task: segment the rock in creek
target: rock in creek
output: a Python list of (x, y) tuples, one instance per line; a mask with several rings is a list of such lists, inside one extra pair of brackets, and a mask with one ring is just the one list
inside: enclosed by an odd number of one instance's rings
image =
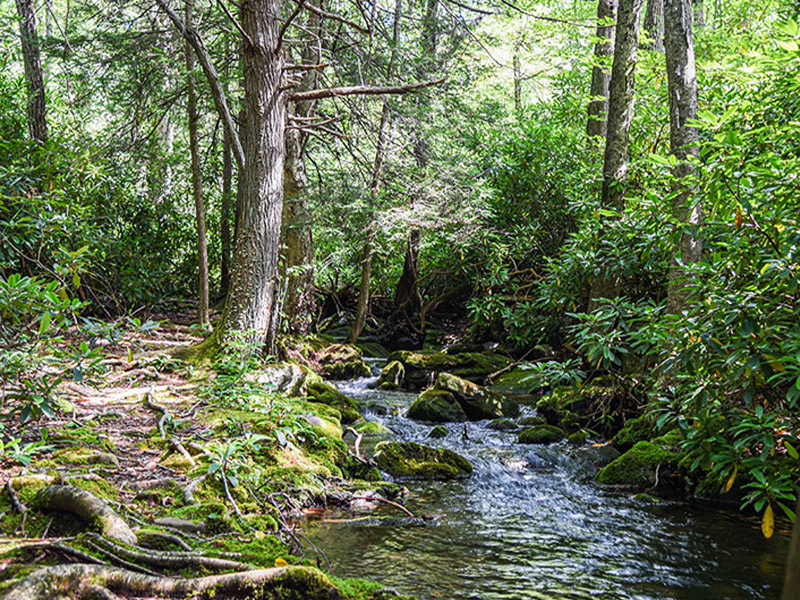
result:
[(450, 479), (468, 475), (473, 472), (473, 466), (469, 461), (451, 450), (434, 448), (411, 442), (386, 441), (378, 444), (375, 449), (374, 459), (380, 468), (394, 477), (403, 478), (436, 479)]
[(440, 373), (433, 388), (422, 393), (409, 408), (408, 415), (411, 419), (438, 422), (458, 422), (502, 418), (516, 415), (519, 409), (515, 401), (493, 393), (476, 384), (448, 373)]

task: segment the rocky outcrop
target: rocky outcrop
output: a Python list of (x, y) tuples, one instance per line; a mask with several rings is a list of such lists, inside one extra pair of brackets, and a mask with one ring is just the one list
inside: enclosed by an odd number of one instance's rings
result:
[(401, 362), (405, 369), (405, 388), (412, 390), (418, 390), (433, 382), (439, 373), (446, 372), (476, 383), (482, 383), (486, 377), (508, 366), (512, 361), (508, 357), (492, 352), (468, 352), (451, 355), (442, 352), (420, 351), (398, 351), (391, 354), (387, 360)]
[(671, 487), (675, 485), (680, 485), (679, 464), (683, 456), (679, 448), (680, 440), (680, 433), (676, 431), (649, 441), (639, 441), (629, 450), (599, 471), (596, 477), (597, 482), (606, 485), (614, 485), (643, 488), (662, 487)]
[(380, 442), (375, 449), (374, 460), (381, 469), (394, 477), (403, 478), (434, 479), (450, 479), (470, 475), (473, 470), (472, 464), (466, 459), (454, 452), (446, 449), (433, 448), (412, 442), (391, 442)]
[(514, 417), (519, 413), (519, 407), (515, 401), (498, 394), (489, 391), (485, 388), (449, 373), (440, 373), (435, 381), (434, 389), (448, 392), (454, 396), (461, 406), (469, 420), (475, 421), (479, 420)]
[(408, 410), (407, 416), (412, 419), (424, 421), (441, 422), (459, 422), (468, 421), (467, 416), (461, 405), (453, 394), (445, 390), (430, 389), (422, 393), (411, 405)]
[(371, 372), (370, 368), (362, 359), (361, 350), (353, 346), (342, 344), (334, 344), (323, 349), (316, 355), (316, 359), (320, 366), (320, 373), (331, 380), (343, 380), (369, 376)]

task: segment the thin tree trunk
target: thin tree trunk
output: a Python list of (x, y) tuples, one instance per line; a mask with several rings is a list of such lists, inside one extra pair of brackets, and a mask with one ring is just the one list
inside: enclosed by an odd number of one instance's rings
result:
[[(201, 326), (206, 326), (209, 321), (209, 295), (208, 262), (206, 238), (205, 210), (202, 185), (201, 160), (199, 148), (197, 98), (193, 73), (195, 66), (194, 54), (190, 44), (185, 40), (185, 56), (187, 71), (187, 100), (189, 139), (192, 174), (192, 191), (195, 207), (197, 235), (198, 270), (198, 321)], [(192, 29), (192, 20), (193, 0), (185, 0), (185, 18), (186, 27)]]
[(285, 103), (281, 94), (282, 57), (278, 51), (281, 0), (251, 0), (241, 5), (241, 26), (252, 42), (244, 44), (243, 55), (246, 107), (246, 132), (242, 198), (232, 264), (231, 284), (219, 331), (220, 341), (224, 343), (241, 339), (249, 345), (244, 351), (271, 351), (275, 333), (279, 268), (279, 257), (284, 157)]
[(664, 0), (647, 0), (647, 4), (644, 23), (644, 28), (652, 42), (649, 47), (656, 51), (662, 51), (664, 48)]
[[(634, 109), (634, 95), (635, 71), (638, 54), (639, 33), (643, 0), (621, 0), (619, 4), (615, 40), (615, 47), (609, 91), (608, 120), (603, 172), (602, 205), (620, 212), (624, 211), (624, 184), (627, 176), (629, 135)], [(593, 281), (587, 311), (592, 312), (597, 308), (599, 299), (612, 298), (618, 294), (618, 281), (602, 273)]]
[(230, 286), (231, 239), (231, 210), (233, 206), (233, 189), (232, 185), (233, 179), (231, 146), (226, 136), (223, 140), (223, 178), (221, 210), (220, 236), (221, 240), (221, 294), (226, 295)]
[(30, 138), (39, 145), (46, 143), (48, 138), (48, 131), (46, 119), (46, 111), (45, 90), (39, 39), (36, 28), (36, 15), (35, 0), (15, 0), (18, 13), (27, 97), (27, 118)]
[(607, 63), (614, 53), (615, 25), (605, 23), (609, 20), (613, 21), (616, 16), (617, 0), (599, 0), (597, 14), (598, 24), (596, 34), (597, 39), (594, 50), (596, 63), (593, 69), (590, 93), (591, 97), (588, 110), (587, 135), (592, 139), (604, 138), (606, 134), (608, 106), (609, 87), (611, 76)]
[(514, 85), (514, 106), (516, 115), (520, 115), (522, 107), (521, 81), (521, 65), (519, 53), (519, 44), (514, 45), (513, 63)]
[(692, 0), (693, 12), (693, 22), (695, 30), (698, 31), (702, 30), (706, 25), (705, 19), (704, 0)]
[(609, 101), (607, 135), (604, 159), (602, 205), (622, 212), (624, 202), (624, 183), (627, 176), (629, 135), (634, 109), (635, 70), (638, 57), (638, 47), (641, 11), (643, 0), (621, 0), (619, 6), (611, 79), (609, 85)]
[(419, 314), (422, 307), (422, 299), (419, 290), (419, 263), (418, 256), (421, 233), (419, 229), (412, 229), (407, 240), (403, 271), (397, 285), (394, 301), (395, 309), (404, 311), (408, 316)]
[(696, 188), (691, 179), (695, 169), (689, 158), (699, 156), (699, 131), (688, 123), (696, 118), (698, 103), (695, 58), (692, 34), (692, 8), (690, 0), (664, 0), (665, 16), (665, 48), (670, 104), (670, 151), (679, 161), (674, 171), (679, 186), (673, 200), (673, 209), (679, 222), (684, 225), (678, 245), (672, 258), (669, 276), (667, 311), (673, 314), (679, 314), (685, 306), (690, 290), (690, 283), (683, 265), (690, 265), (700, 261), (702, 250), (699, 228), (702, 224), (702, 214), (700, 202), (696, 198)]
[[(791, 544), (787, 563), (782, 600), (800, 600), (800, 518), (797, 518), (793, 526)], [(798, 501), (796, 507), (795, 514), (800, 517), (800, 496), (798, 496)]]
[[(375, 160), (373, 165), (367, 229), (362, 256), (362, 269), (356, 311), (353, 323), (347, 337), (347, 343), (353, 344), (358, 340), (364, 327), (369, 307), (373, 246), (375, 235), (374, 210), (380, 189), (382, 169), (385, 157), (390, 117), (390, 107), (387, 99), (383, 103)], [(387, 73), (387, 80), (391, 80), (393, 76), (398, 53), (400, 38), (400, 25), (402, 18), (402, 0), (396, 0), (393, 29), (393, 43)]]

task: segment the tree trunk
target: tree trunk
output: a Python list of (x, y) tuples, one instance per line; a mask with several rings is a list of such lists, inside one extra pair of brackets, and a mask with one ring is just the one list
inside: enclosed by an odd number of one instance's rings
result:
[(693, 20), (694, 26), (696, 31), (699, 31), (705, 27), (705, 14), (703, 0), (692, 0), (693, 14)]
[[(601, 200), (602, 206), (622, 212), (624, 208), (624, 183), (627, 175), (629, 135), (634, 109), (634, 95), (635, 71), (638, 53), (639, 32), (641, 17), (642, 0), (621, 0), (618, 9), (614, 55), (609, 91), (608, 121), (604, 159), (602, 196)], [(616, 280), (602, 274), (593, 280), (589, 301), (588, 312), (594, 311), (600, 299), (615, 297), (618, 293), (618, 284)]]
[(394, 300), (395, 310), (403, 311), (408, 315), (418, 315), (422, 307), (422, 300), (419, 290), (419, 278), (418, 253), (421, 234), (420, 229), (413, 229), (408, 237), (403, 270), (397, 286)]
[(243, 57), (246, 109), (244, 163), (241, 204), (232, 265), (231, 284), (219, 331), (222, 344), (239, 339), (248, 344), (244, 352), (271, 350), (275, 334), (282, 198), (284, 156), (285, 104), (281, 91), (282, 59), (279, 51), (280, 0), (251, 0), (241, 5), (242, 28), (251, 41), (244, 44)]
[[(195, 58), (191, 46), (187, 40), (184, 44), (187, 73), (187, 100), (189, 141), (191, 158), (192, 180), (192, 191), (195, 207), (197, 234), (198, 272), (198, 321), (201, 326), (206, 326), (209, 321), (209, 295), (208, 262), (206, 239), (205, 208), (203, 196), (201, 164), (198, 136), (198, 125), (197, 96), (194, 81)], [(193, 0), (185, 0), (185, 23), (188, 28), (192, 28), (192, 20)]]
[[(365, 324), (369, 307), (373, 244), (375, 236), (375, 222), (374, 212), (380, 189), (382, 168), (384, 163), (390, 120), (390, 108), (387, 99), (383, 102), (375, 160), (373, 166), (366, 238), (363, 246), (361, 279), (355, 317), (346, 341), (351, 344), (355, 343), (360, 336)], [(402, 17), (402, 0), (396, 0), (393, 29), (393, 41), (389, 64), (387, 70), (387, 81), (392, 79), (397, 59), (400, 39), (400, 28)]]
[(35, 5), (35, 0), (16, 0), (16, 4), (18, 13), (27, 97), (27, 118), (30, 138), (39, 145), (46, 143), (48, 138), (48, 131), (46, 119), (46, 113), (45, 90), (39, 40), (36, 28)]
[(673, 209), (683, 230), (678, 245), (672, 258), (669, 276), (667, 311), (673, 314), (679, 314), (685, 306), (690, 290), (684, 265), (690, 265), (701, 261), (702, 243), (699, 232), (702, 221), (701, 204), (696, 198), (696, 188), (691, 179), (695, 169), (688, 158), (699, 156), (699, 130), (687, 123), (696, 118), (698, 104), (695, 59), (692, 35), (692, 8), (690, 0), (664, 0), (665, 16), (665, 48), (670, 104), (670, 151), (679, 160), (674, 173), (679, 182), (673, 201)]
[(230, 144), (226, 136), (223, 140), (223, 172), (221, 214), (220, 232), (221, 244), (221, 294), (226, 295), (230, 286), (231, 237), (231, 210), (233, 206), (233, 197), (232, 184), (233, 180), (232, 165), (232, 156)]
[(599, 0), (597, 14), (598, 24), (596, 34), (597, 40), (594, 50), (596, 63), (593, 69), (590, 95), (591, 95), (588, 111), (587, 134), (590, 139), (597, 138), (604, 138), (606, 134), (609, 88), (611, 76), (607, 63), (614, 53), (615, 26), (604, 24), (609, 20), (614, 20), (616, 16), (617, 0)]
[(656, 51), (662, 51), (664, 48), (664, 0), (647, 0), (647, 6), (645, 14), (644, 28), (652, 42), (648, 46)]
[(519, 53), (519, 45), (515, 44), (514, 48), (513, 61), (514, 87), (514, 102), (515, 114), (520, 115), (522, 107), (521, 80), (521, 65)]
[(641, 11), (643, 0), (621, 0), (619, 6), (612, 71), (609, 86), (609, 101), (607, 135), (604, 159), (602, 205), (622, 212), (624, 201), (624, 183), (627, 175), (629, 135), (634, 109), (635, 70), (638, 56), (638, 45)]
[[(284, 175), (284, 202), (282, 224), (283, 264), (283, 280), (285, 284), (283, 307), (287, 331), (305, 336), (311, 329), (316, 306), (314, 278), (314, 249), (310, 212), (305, 191), (306, 185), (305, 147), (309, 135), (297, 129), (286, 129), (286, 155)], [(305, 25), (306, 30), (313, 33), (301, 54), (301, 64), (318, 64), (322, 62), (317, 40), (322, 38), (320, 14), (312, 10)], [(316, 101), (302, 101), (290, 103), (289, 114), (303, 118), (310, 117), (315, 113)], [(318, 88), (319, 71), (315, 69), (303, 71), (301, 82), (294, 91), (307, 91)], [(312, 5), (321, 9), (321, 4), (318, 0)]]
[[(782, 600), (800, 600), (800, 519), (796, 519), (793, 528), (790, 550), (787, 563)], [(795, 514), (800, 516), (800, 496), (798, 496), (798, 501), (796, 507)]]

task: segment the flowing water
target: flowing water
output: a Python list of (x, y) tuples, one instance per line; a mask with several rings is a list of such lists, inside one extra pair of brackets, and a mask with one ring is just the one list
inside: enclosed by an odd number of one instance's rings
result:
[[(487, 422), (469, 423), (465, 440), (463, 424), (448, 424), (449, 436), (438, 440), (428, 438), (431, 426), (404, 418), (414, 394), (368, 389), (374, 378), (340, 384), (343, 391), (359, 400), (366, 418), (382, 423), (394, 432), (387, 439), (409, 440), (451, 449), (472, 460), (476, 472), (468, 479), (446, 482), (407, 482), (406, 506), (416, 514), (436, 517), (429, 526), (377, 526), (318, 521), (306, 522), (307, 535), (324, 551), (336, 576), (372, 578), (421, 599), (526, 599), (734, 600), (779, 598), (784, 564), (788, 551), (788, 536), (782, 532), (769, 541), (762, 538), (757, 522), (743, 520), (738, 514), (674, 502), (647, 503), (627, 494), (602, 489), (591, 482), (591, 461), (598, 448), (561, 445), (542, 447), (515, 444), (516, 434), (486, 429)], [(402, 515), (390, 507), (379, 507), (377, 513)], [(369, 455), (376, 438), (362, 442)]]

